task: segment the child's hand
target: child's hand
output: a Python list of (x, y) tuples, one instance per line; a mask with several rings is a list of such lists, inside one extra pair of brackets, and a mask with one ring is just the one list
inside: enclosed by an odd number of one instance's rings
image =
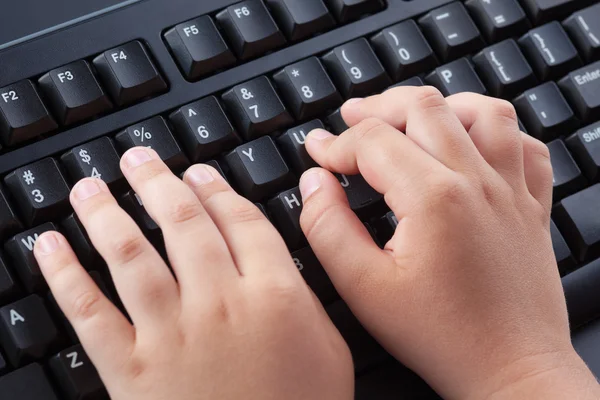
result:
[[(552, 185), (552, 171), (546, 146), (519, 131), (514, 108), (507, 102), (472, 94), (463, 94), (444, 99), (437, 90), (430, 88), (397, 88), (381, 95), (344, 105), (342, 115), (351, 128), (337, 138), (321, 130), (310, 133), (306, 145), (310, 155), (325, 169), (345, 174), (361, 174), (381, 194), (400, 221), (394, 236), (381, 251), (349, 208), (343, 191), (335, 177), (322, 168), (306, 172), (300, 183), (305, 203), (301, 221), (305, 234), (339, 292), (362, 323), (388, 351), (427, 380), (446, 399), (530, 398), (599, 398), (597, 384), (571, 346), (566, 308), (549, 232)], [(557, 392), (554, 385), (565, 380), (571, 383)]]
[(79, 263), (64, 237), (54, 232), (41, 235), (35, 246), (35, 255), (57, 301), (75, 329), (85, 349), (97, 368), (113, 400), (284, 399), (351, 399), (353, 392), (353, 366), (348, 348), (319, 303), (307, 287), (276, 230), (253, 204), (237, 195), (214, 169), (200, 165), (192, 167), (186, 174), (187, 185), (173, 175), (152, 150), (137, 147), (127, 152), (122, 161), (122, 169), (133, 188), (142, 199), (148, 212), (162, 229), (177, 282), (167, 266), (133, 221), (118, 205), (102, 181), (87, 178), (76, 185), (71, 195), (71, 202), (96, 248), (107, 262), (121, 298), (135, 326), (103, 295)]

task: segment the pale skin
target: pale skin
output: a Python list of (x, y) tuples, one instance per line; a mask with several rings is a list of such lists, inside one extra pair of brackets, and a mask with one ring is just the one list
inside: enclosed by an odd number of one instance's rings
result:
[[(418, 373), (445, 399), (599, 399), (600, 389), (593, 376), (571, 346), (566, 308), (550, 238), (549, 225), (552, 190), (552, 171), (546, 146), (519, 131), (514, 110), (509, 103), (468, 93), (445, 98), (434, 88), (398, 88), (377, 96), (345, 103), (341, 113), (351, 129), (337, 137), (321, 130), (311, 132), (306, 141), (307, 152), (324, 168), (309, 169), (299, 182), (305, 206), (300, 221), (309, 242), (344, 300), (371, 334), (396, 358)], [(65, 238), (55, 231), (43, 234), (36, 243), (35, 254), (49, 286), (104, 381), (113, 400), (220, 399), (353, 399), (354, 380), (352, 360), (347, 346), (300, 275), (276, 230), (253, 204), (237, 195), (212, 167), (193, 165), (180, 182), (150, 149), (138, 148), (126, 152), (121, 163), (122, 171), (162, 230), (175, 277), (100, 180), (86, 179), (75, 185), (70, 200), (96, 248), (107, 262), (116, 287), (133, 323), (107, 300), (77, 260)], [(330, 171), (351, 175), (359, 173), (381, 194), (400, 222), (394, 236), (381, 251), (349, 207), (340, 184)]]

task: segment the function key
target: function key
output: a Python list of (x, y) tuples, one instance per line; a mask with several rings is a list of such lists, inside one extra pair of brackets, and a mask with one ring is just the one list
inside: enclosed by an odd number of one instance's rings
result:
[(57, 128), (58, 126), (43, 103), (37, 91), (30, 80), (24, 80), (0, 89), (0, 136), (4, 145), (9, 146), (34, 138)]
[(371, 40), (374, 48), (394, 81), (430, 70), (437, 66), (437, 61), (433, 51), (423, 36), (416, 23), (412, 20), (408, 20), (385, 29), (381, 32), (375, 35)]
[(531, 26), (522, 8), (516, 0), (468, 0), (465, 4), (473, 16), (489, 42), (495, 42), (522, 34), (528, 30)]
[(58, 400), (58, 399), (41, 365), (35, 363), (17, 370), (5, 376), (0, 378), (0, 393), (18, 393), (19, 400)]
[(145, 146), (151, 148), (156, 151), (163, 161), (174, 171), (180, 171), (189, 166), (189, 162), (173, 136), (163, 117), (158, 116), (129, 127), (120, 133), (116, 135), (115, 139), (121, 151), (124, 152), (131, 148), (138, 146)]
[(567, 145), (589, 181), (594, 183), (600, 181), (600, 121), (581, 129), (566, 139)]
[(560, 87), (569, 101), (574, 107), (578, 114), (579, 118), (585, 122), (590, 122), (596, 119), (600, 109), (600, 61), (579, 69), (570, 73), (559, 82)]
[(565, 16), (576, 10), (576, 8), (584, 2), (580, 0), (521, 0), (521, 2), (535, 24), (539, 24), (554, 19), (560, 19)]
[(54, 113), (62, 124), (67, 125), (84, 120), (103, 113), (111, 109), (112, 105), (107, 95), (101, 87), (93, 74), (87, 61), (81, 60), (51, 71), (39, 79), (39, 84), (48, 101)]
[(130, 104), (150, 96), (155, 95), (166, 90), (167, 85), (154, 65), (142, 43), (138, 41), (134, 41), (107, 51), (95, 58), (93, 62), (102, 80), (115, 103), (120, 106)]
[(192, 162), (196, 162), (209, 159), (242, 143), (216, 97), (211, 96), (182, 107), (171, 115), (170, 119)]
[(335, 25), (335, 21), (322, 0), (304, 0), (300, 2), (296, 0), (266, 0), (279, 23), (283, 31), (290, 41), (297, 41), (318, 33), (328, 30)]
[(443, 61), (448, 61), (476, 51), (483, 47), (484, 43), (479, 31), (462, 4), (458, 2), (454, 2), (430, 12), (420, 19), (419, 21), (426, 35), (434, 48)]
[(108, 395), (96, 369), (85, 352), (81, 345), (76, 345), (62, 351), (50, 359), (49, 366), (52, 373), (57, 380), (67, 400), (94, 400), (107, 399)]
[(384, 7), (382, 0), (326, 0), (330, 8), (339, 22), (343, 23), (358, 19), (363, 15), (375, 13), (383, 9)]
[(258, 56), (282, 46), (286, 42), (282, 33), (269, 13), (261, 0), (247, 0), (228, 7), (217, 15), (217, 19), (229, 39), (235, 52), (240, 59), (245, 60)]
[(237, 60), (223, 39), (212, 19), (208, 16), (203, 16), (178, 25), (171, 29), (165, 33), (165, 38), (169, 46), (185, 76), (189, 80), (193, 81), (198, 79), (203, 76), (221, 69), (232, 66)]
[(424, 79), (427, 83), (436, 87), (446, 96), (448, 96), (462, 92), (472, 92), (482, 94), (486, 94), (487, 90), (474, 70), (472, 64), (466, 58), (462, 58), (437, 68), (429, 75)]
[(222, 98), (234, 118), (234, 122), (247, 141), (257, 137), (274, 132), (293, 123), (293, 119), (288, 111), (275, 91), (271, 82), (267, 77), (262, 76), (236, 86), (232, 89), (223, 94)]
[(304, 120), (323, 113), (324, 110), (335, 108), (341, 105), (343, 100), (318, 58), (312, 57), (288, 66), (274, 76), (274, 80), (287, 103), (291, 108), (297, 119)]
[(310, 156), (306, 150), (305, 145), (306, 136), (313, 130), (319, 128), (323, 129), (325, 128), (323, 124), (320, 120), (314, 120), (291, 129), (284, 133), (277, 139), (277, 143), (282, 151), (286, 159), (293, 168), (298, 177), (304, 172), (310, 168), (319, 166)]
[(553, 172), (553, 203), (569, 195), (579, 191), (587, 186), (587, 181), (571, 155), (567, 149), (564, 142), (559, 138), (547, 144), (549, 150)]
[(590, 62), (600, 58), (600, 3), (575, 13), (564, 21), (563, 25), (577, 46), (586, 61)]
[(73, 181), (76, 182), (87, 177), (102, 179), (113, 190), (119, 191), (126, 186), (125, 179), (120, 168), (120, 157), (111, 139), (107, 137), (103, 137), (96, 140), (74, 148), (61, 156), (61, 161), (66, 167)]
[(361, 38), (337, 47), (323, 57), (323, 62), (331, 74), (333, 79), (339, 88), (344, 97), (361, 97), (376, 92), (380, 91), (391, 84), (391, 81), (382, 65), (376, 56), (368, 42), (365, 38)]

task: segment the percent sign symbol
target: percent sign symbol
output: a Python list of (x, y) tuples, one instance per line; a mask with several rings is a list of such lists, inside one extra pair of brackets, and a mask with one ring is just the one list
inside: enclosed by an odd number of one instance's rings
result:
[(150, 140), (152, 139), (152, 135), (151, 132), (148, 131), (147, 132), (143, 126), (142, 128), (133, 130), (134, 136), (138, 137), (142, 143), (146, 140)]

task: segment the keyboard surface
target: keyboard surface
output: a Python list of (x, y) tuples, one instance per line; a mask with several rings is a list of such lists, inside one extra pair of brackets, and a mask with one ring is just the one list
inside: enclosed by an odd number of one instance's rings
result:
[[(195, 162), (206, 162), (217, 168), (236, 189), (263, 210), (284, 237), (292, 257), (352, 349), (357, 377), (356, 399), (438, 399), (437, 395), (418, 377), (390, 357), (360, 325), (338, 295), (303, 236), (298, 221), (302, 206), (297, 184), (302, 172), (316, 165), (303, 148), (306, 133), (319, 126), (340, 134), (346, 127), (338, 109), (346, 99), (378, 93), (397, 85), (434, 85), (446, 95), (470, 91), (513, 101), (524, 130), (548, 144), (554, 173), (554, 202), (551, 231), (554, 248), (565, 288), (575, 346), (600, 376), (600, 291), (600, 218), (595, 206), (600, 198), (600, 1), (586, 0), (221, 0), (142, 0), (105, 12), (0, 50), (0, 241), (4, 246), (0, 259), (0, 396), (1, 400), (108, 399), (100, 379), (51, 295), (31, 252), (35, 241), (42, 232), (56, 228), (66, 235), (86, 269), (110, 298), (120, 304), (105, 266), (67, 202), (70, 188), (82, 177), (103, 178), (126, 211), (135, 219), (151, 242), (164, 254), (162, 234), (120, 172), (119, 155), (133, 146), (151, 146), (177, 175)], [(352, 207), (380, 243), (386, 243), (398, 223), (379, 195), (359, 176), (338, 176)]]

